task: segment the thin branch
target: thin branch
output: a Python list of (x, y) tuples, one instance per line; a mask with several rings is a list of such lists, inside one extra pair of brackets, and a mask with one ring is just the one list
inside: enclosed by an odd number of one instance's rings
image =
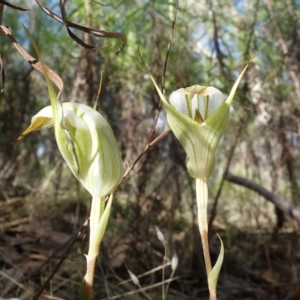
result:
[(67, 20), (67, 16), (66, 9), (68, 2), (67, 0), (60, 0), (61, 17), (43, 5), (41, 4), (39, 0), (35, 0), (41, 9), (49, 16), (57, 21), (61, 23), (65, 26), (70, 37), (79, 44), (83, 47), (92, 50), (101, 50), (111, 45), (107, 45), (96, 47), (86, 43), (69, 29), (73, 28), (84, 32), (90, 35), (101, 38), (114, 39), (119, 39), (122, 43), (116, 54), (120, 53), (124, 48), (127, 42), (127, 40), (124, 34), (117, 32), (107, 31), (94, 28), (80, 25)]
[(210, 3), (210, 9), (212, 13), (213, 29), (213, 40), (215, 48), (216, 54), (217, 59), (221, 68), (221, 71), (223, 75), (226, 75), (225, 69), (226, 67), (226, 63), (225, 65), (224, 58), (226, 57), (223, 53), (220, 46), (219, 39), (219, 33), (217, 21), (216, 17), (216, 13), (214, 9), (216, 7), (215, 2), (214, 4), (212, 0)]
[(225, 179), (229, 169), (233, 156), (238, 140), (242, 132), (243, 127), (244, 129), (244, 125), (245, 124), (241, 123), (238, 129), (238, 132), (235, 138), (235, 140), (229, 152), (227, 161), (226, 165), (219, 188), (214, 200), (213, 207), (211, 211), (210, 217), (208, 225), (208, 231), (209, 233), (212, 226), (212, 224), (217, 214), (217, 209), (218, 201), (222, 191)]
[[(173, 35), (175, 28), (175, 26), (177, 18), (178, 4), (179, 6), (178, 0), (177, 0), (175, 6), (174, 17), (173, 19), (171, 31), (169, 39), (169, 43), (168, 43), (166, 56), (164, 66), (162, 80), (162, 85), (161, 90), (163, 93), (165, 81), (165, 77), (167, 66), (169, 56), (170, 52), (171, 45), (172, 43)], [(161, 101), (160, 102), (161, 104)]]
[(256, 3), (254, 5), (255, 8), (254, 17), (252, 24), (250, 26), (250, 31), (247, 35), (248, 38), (245, 49), (246, 49), (245, 54), (245, 60), (247, 60), (249, 59), (249, 55), (252, 41), (253, 41), (255, 32), (255, 26), (257, 22), (259, 7), (259, 0), (256, 0)]
[(17, 10), (24, 11), (30, 11), (30, 9), (22, 8), (22, 7), (11, 4), (8, 2), (4, 0), (0, 0), (0, 4), (1, 2), (3, 6), (3, 4)]
[[(147, 151), (152, 146), (161, 138), (167, 133), (171, 130), (167, 128), (167, 132), (162, 133), (158, 138), (151, 142), (156, 126), (160, 114), (161, 106), (162, 104), (160, 99), (159, 103), (158, 110), (157, 116), (156, 114), (155, 120), (151, 129), (151, 131), (144, 149), (138, 156), (131, 166), (129, 167), (128, 168), (123, 176), (124, 179), (128, 174), (134, 167), (136, 164)], [(176, 4), (175, 9), (173, 22), (168, 44), (167, 49), (166, 57), (164, 65), (162, 80), (162, 84), (161, 91), (163, 92), (164, 88), (165, 78), (166, 69), (170, 51), (174, 31), (177, 17), (178, 5), (178, 0), (176, 0)]]
[[(70, 241), (70, 243), (64, 254), (62, 256), (59, 262), (51, 273), (50, 275), (45, 282), (38, 292), (33, 298), (33, 300), (38, 300), (40, 296), (49, 283), (60, 267), (64, 261), (67, 257), (68, 253), (69, 253), (78, 237), (80, 236), (87, 227), (89, 222), (89, 219), (87, 219), (84, 223), (70, 239), (70, 240), (67, 241), (67, 245)], [(42, 265), (44, 266), (46, 263), (46, 262)], [(49, 258), (48, 262), (50, 260)], [(36, 273), (36, 272), (37, 271), (33, 272)]]
[(3, 16), (4, 8), (4, 4), (0, 4), (0, 25), (2, 25)]
[(294, 70), (293, 65), (293, 63), (290, 56), (289, 55), (288, 47), (285, 41), (283, 36), (282, 31), (277, 21), (273, 8), (272, 1), (268, 0), (265, 0), (265, 3), (269, 11), (272, 21), (274, 24), (276, 32), (277, 38), (280, 44), (282, 53), (284, 54), (284, 58), (287, 66), (288, 68), (289, 74), (294, 86), (295, 92), (299, 102), (300, 98), (300, 87), (299, 80), (298, 76)]
[(136, 164), (141, 158), (150, 148), (167, 135), (167, 134), (170, 130), (170, 128), (167, 128), (166, 130), (155, 139), (152, 142), (148, 143), (147, 144), (143, 151), (140, 153), (132, 165), (128, 167), (126, 171), (123, 176), (124, 179), (128, 174), (134, 167)]
[(269, 191), (260, 185), (248, 179), (242, 177), (236, 176), (230, 173), (227, 173), (226, 177), (225, 177), (227, 181), (243, 186), (254, 191), (265, 198), (269, 201), (273, 203), (276, 207), (300, 223), (300, 211), (293, 206), (284, 199), (280, 197)]
[[(162, 94), (164, 91), (165, 77), (167, 66), (170, 50), (172, 42), (173, 35), (175, 27), (177, 17), (178, 5), (178, 0), (176, 2), (176, 3), (173, 21), (171, 31), (167, 48), (166, 56), (164, 64), (162, 79), (162, 83), (161, 88)], [(160, 99), (158, 107), (158, 111), (153, 125), (147, 142), (147, 146), (149, 144), (153, 136), (160, 113), (162, 105), (162, 101)]]

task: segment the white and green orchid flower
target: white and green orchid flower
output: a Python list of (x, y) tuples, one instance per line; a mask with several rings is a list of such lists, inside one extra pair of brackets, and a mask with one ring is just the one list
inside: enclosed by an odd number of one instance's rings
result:
[(52, 106), (47, 106), (37, 113), (32, 119), (31, 124), (20, 137), (22, 137), (32, 131), (55, 127), (55, 134), (58, 146), (61, 153), (68, 166), (74, 175), (92, 196), (100, 198), (111, 193), (121, 180), (123, 175), (123, 171), (122, 162), (118, 145), (114, 135), (110, 126), (100, 113), (88, 106), (80, 103), (70, 102), (62, 103), (62, 108), (60, 108), (56, 115), (60, 119), (56, 126)]
[(159, 94), (167, 113), (168, 122), (173, 132), (183, 147), (187, 155), (187, 167), (191, 175), (195, 178), (208, 179), (214, 170), (215, 160), (215, 154), (219, 143), (225, 131), (229, 116), (229, 112), (232, 101), (239, 83), (248, 66), (247, 64), (235, 83), (227, 99), (223, 95), (219, 90), (213, 87), (196, 85), (186, 88), (182, 88), (171, 93), (168, 102), (161, 92), (152, 77), (151, 78)]
[[(220, 91), (213, 87), (208, 87), (195, 85), (187, 88), (182, 88), (171, 93), (169, 100), (170, 106), (165, 105), (168, 112), (168, 120), (173, 132), (184, 148), (187, 154), (187, 167), (191, 175), (195, 178), (209, 178), (214, 168), (215, 162), (215, 153), (219, 142), (225, 130), (229, 114), (229, 105), (224, 102), (224, 96)], [(175, 125), (179, 120), (181, 124), (180, 126)]]

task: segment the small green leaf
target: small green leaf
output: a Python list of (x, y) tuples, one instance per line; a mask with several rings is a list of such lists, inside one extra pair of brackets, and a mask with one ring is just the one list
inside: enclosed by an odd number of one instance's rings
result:
[(221, 247), (219, 255), (217, 261), (214, 266), (210, 273), (208, 275), (208, 280), (209, 290), (214, 292), (215, 294), (220, 271), (222, 266), (224, 255), (224, 246), (222, 241), (219, 235), (218, 235), (221, 245)]
[[(99, 245), (100, 245), (104, 235), (110, 215), (113, 198), (113, 194), (111, 194), (108, 200), (103, 213), (98, 224), (97, 225), (93, 230), (92, 235), (90, 238), (89, 254), (90, 253), (98, 253), (99, 251)], [(92, 201), (104, 201), (104, 199), (98, 199), (94, 197)]]

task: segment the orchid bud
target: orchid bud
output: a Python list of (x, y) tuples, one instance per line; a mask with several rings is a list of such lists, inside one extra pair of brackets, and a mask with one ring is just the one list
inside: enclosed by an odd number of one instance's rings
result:
[(159, 94), (167, 113), (168, 122), (173, 132), (183, 147), (187, 155), (187, 167), (191, 175), (195, 178), (207, 180), (212, 173), (215, 163), (215, 154), (219, 143), (225, 131), (229, 116), (229, 112), (232, 101), (239, 83), (248, 66), (247, 64), (235, 83), (226, 102), (222, 93), (214, 87), (196, 85), (174, 91), (170, 96), (169, 101), (167, 101), (159, 89), (152, 76), (150, 76)]
[[(102, 197), (112, 192), (121, 180), (123, 173), (122, 162), (118, 145), (112, 130), (108, 123), (97, 111), (86, 105), (73, 102), (66, 102), (59, 108), (56, 115), (53, 112), (52, 106), (48, 106), (44, 108), (32, 118), (31, 124), (17, 140), (19, 140), (28, 133), (35, 130), (49, 128), (54, 126), (56, 140), (60, 151), (68, 166), (75, 176), (90, 193), (94, 197)], [(60, 118), (59, 122), (56, 122), (55, 118)]]

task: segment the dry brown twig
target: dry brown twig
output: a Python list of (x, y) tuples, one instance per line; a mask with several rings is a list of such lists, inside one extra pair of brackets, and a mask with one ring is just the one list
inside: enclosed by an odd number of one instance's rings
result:
[(66, 8), (68, 4), (69, 0), (60, 0), (61, 17), (56, 14), (45, 6), (41, 4), (39, 0), (35, 0), (41, 9), (49, 16), (57, 21), (61, 23), (65, 26), (70, 37), (80, 45), (85, 48), (92, 50), (101, 50), (111, 45), (100, 46), (96, 47), (86, 43), (80, 38), (72, 32), (70, 28), (76, 29), (84, 32), (90, 35), (101, 38), (110, 39), (117, 39), (123, 42), (116, 54), (119, 54), (124, 48), (126, 44), (127, 40), (125, 35), (121, 33), (102, 30), (90, 27), (80, 25), (67, 20)]
[(30, 9), (28, 9), (18, 6), (12, 4), (4, 0), (0, 0), (0, 4), (1, 2), (2, 4), (17, 10), (24, 11), (30, 11)]

